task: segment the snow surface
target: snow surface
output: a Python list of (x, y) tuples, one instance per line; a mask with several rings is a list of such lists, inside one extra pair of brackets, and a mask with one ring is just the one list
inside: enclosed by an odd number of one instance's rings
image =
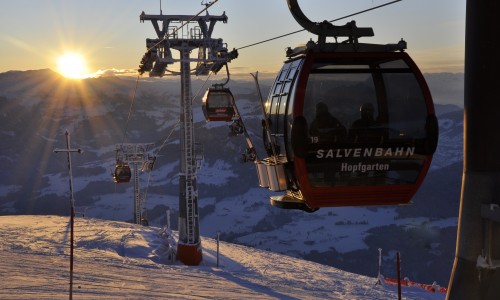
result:
[[(376, 279), (346, 272), (327, 266), (270, 252), (222, 242), (220, 244), (219, 267), (217, 267), (217, 245), (214, 239), (202, 238), (203, 261), (200, 266), (192, 267), (182, 265), (178, 262), (171, 264), (164, 264), (165, 237), (161, 235), (162, 229), (106, 220), (76, 217), (75, 223), (74, 279), (73, 292), (74, 299), (357, 299), (397, 299), (397, 287), (376, 285)], [(0, 299), (67, 299), (69, 294), (69, 243), (70, 237), (69, 218), (58, 216), (0, 216)], [(445, 295), (441, 293), (431, 293), (417, 287), (403, 287), (403, 299), (444, 299)], [(176, 231), (172, 234), (176, 241)]]

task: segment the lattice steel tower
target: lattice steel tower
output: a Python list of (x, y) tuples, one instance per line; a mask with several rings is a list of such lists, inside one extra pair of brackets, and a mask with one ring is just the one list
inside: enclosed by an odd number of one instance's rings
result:
[[(224, 12), (221, 16), (213, 16), (208, 14), (191, 16), (187, 15), (147, 15), (143, 11), (139, 18), (141, 22), (148, 20), (153, 24), (158, 38), (146, 40), (147, 51), (142, 58), (139, 69), (140, 74), (148, 72), (150, 77), (162, 77), (166, 75), (181, 75), (180, 143), (181, 147), (179, 182), (180, 191), (179, 196), (179, 239), (177, 253), (177, 259), (187, 265), (198, 265), (202, 259), (201, 243), (199, 231), (198, 198), (196, 169), (198, 164), (195, 149), (195, 141), (193, 121), (191, 82), (191, 75), (208, 75), (210, 71), (216, 73), (231, 60), (237, 57), (236, 49), (229, 53), (222, 40), (210, 38), (217, 21), (227, 22), (227, 17)], [(180, 62), (180, 71), (167, 70), (167, 66), (176, 62)], [(180, 51), (180, 58), (173, 58), (172, 49)], [(198, 56), (194, 58), (189, 57), (193, 49), (198, 49)], [(191, 72), (190, 62), (197, 62), (196, 68)], [(211, 5), (206, 5), (206, 9)]]

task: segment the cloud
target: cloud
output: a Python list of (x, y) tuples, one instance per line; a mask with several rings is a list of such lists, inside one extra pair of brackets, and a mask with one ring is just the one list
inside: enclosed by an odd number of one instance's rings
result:
[(456, 46), (428, 49), (423, 49), (411, 51), (411, 55), (423, 73), (424, 72), (432, 73), (441, 72), (464, 73), (464, 57), (465, 49), (463, 45), (458, 45)]
[(90, 75), (92, 76), (89, 77), (104, 77), (123, 76), (136, 76), (138, 73), (137, 69), (118, 69), (112, 68), (110, 69), (101, 69)]
[[(108, 69), (101, 69), (89, 75), (88, 77), (110, 77), (117, 76), (136, 77), (138, 73), (137, 69), (121, 69), (112, 68)], [(249, 74), (251, 73), (255, 74), (257, 70), (250, 70), (250, 68), (238, 68), (231, 68), (230, 80), (253, 81), (253, 77)], [(274, 80), (279, 69), (274, 71), (258, 71), (258, 76), (259, 80), (265, 81)], [(179, 78), (179, 76), (167, 76), (167, 75), (162, 78), (165, 79), (172, 79)], [(215, 76), (220, 76), (224, 77), (227, 76), (224, 72), (220, 72)], [(146, 72), (142, 77), (149, 77)], [(196, 77), (192, 76), (193, 80)]]

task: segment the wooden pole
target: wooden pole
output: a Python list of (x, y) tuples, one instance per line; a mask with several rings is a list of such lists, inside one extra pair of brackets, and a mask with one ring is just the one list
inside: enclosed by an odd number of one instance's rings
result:
[(217, 232), (217, 268), (219, 268), (219, 246), (220, 238), (220, 234), (221, 233)]
[(74, 152), (80, 153), (84, 152), (80, 149), (70, 149), (70, 135), (67, 129), (65, 133), (66, 139), (66, 149), (54, 149), (54, 153), (65, 152), (67, 153), (67, 157), (69, 177), (70, 202), (70, 280), (69, 295), (69, 299), (72, 300), (73, 292), (73, 277), (74, 255), (74, 218), (75, 214), (74, 203), (75, 203), (73, 193), (72, 173), (71, 166), (71, 153)]
[(400, 257), (400, 253), (398, 250), (397, 255), (397, 271), (398, 289), (398, 299), (400, 300), (402, 299), (401, 286), (401, 274)]

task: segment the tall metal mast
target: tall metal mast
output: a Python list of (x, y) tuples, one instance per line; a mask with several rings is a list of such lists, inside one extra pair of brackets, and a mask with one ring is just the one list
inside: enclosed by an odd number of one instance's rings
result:
[[(152, 23), (157, 35), (158, 39), (146, 39), (147, 52), (143, 56), (139, 69), (140, 75), (148, 71), (150, 77), (162, 77), (166, 75), (181, 75), (180, 143), (181, 147), (179, 182), (179, 237), (177, 253), (177, 259), (187, 265), (198, 265), (202, 259), (201, 243), (199, 231), (198, 198), (196, 175), (197, 158), (195, 151), (195, 141), (193, 121), (191, 82), (191, 75), (208, 75), (210, 71), (216, 73), (231, 60), (237, 57), (237, 51), (228, 52), (221, 39), (212, 39), (211, 35), (217, 21), (228, 22), (225, 13), (220, 16), (204, 15), (189, 16), (185, 15), (147, 15), (143, 12), (140, 16), (141, 23), (148, 19)], [(168, 70), (167, 66), (176, 62), (180, 62), (180, 72)], [(191, 50), (198, 48), (198, 57), (194, 58), (190, 57)], [(179, 59), (175, 59), (172, 55), (172, 49), (180, 51)], [(190, 62), (197, 62), (196, 68), (191, 73)]]

